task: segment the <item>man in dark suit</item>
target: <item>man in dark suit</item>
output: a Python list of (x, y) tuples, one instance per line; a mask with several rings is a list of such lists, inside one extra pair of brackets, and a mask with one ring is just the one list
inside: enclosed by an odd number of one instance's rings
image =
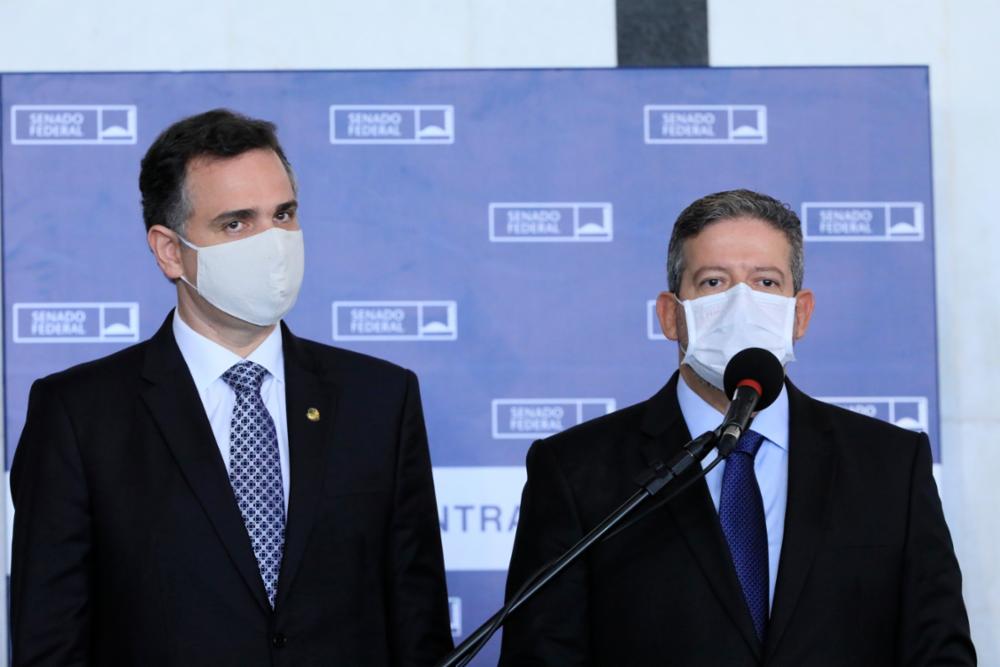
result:
[(181, 120), (161, 134), (143, 159), (140, 183), (149, 245), (163, 274), (177, 286), (177, 307), (150, 341), (37, 381), (31, 389), (27, 419), (10, 474), (15, 515), (11, 596), (13, 664), (119, 666), (428, 665), (451, 649), (446, 588), (426, 434), (415, 374), (386, 362), (295, 337), (280, 320), (295, 302), (303, 274), (303, 250), (292, 171), (269, 123), (218, 110)]
[[(732, 455), (646, 519), (597, 547), (511, 616), (503, 634), (501, 665), (701, 666), (974, 665), (976, 660), (961, 592), (961, 577), (932, 476), (928, 437), (813, 400), (787, 381), (777, 401), (757, 415)], [(636, 490), (635, 479), (654, 462), (666, 460), (693, 436), (717, 426), (729, 404), (722, 387), (722, 370), (734, 353), (749, 346), (767, 348), (785, 364), (792, 359), (792, 341), (805, 334), (813, 308), (813, 294), (802, 287), (802, 238), (799, 220), (785, 205), (765, 195), (741, 190), (712, 194), (693, 203), (677, 218), (668, 253), (669, 291), (658, 296), (657, 309), (663, 332), (680, 345), (680, 369), (653, 398), (533, 444), (527, 458), (528, 476), (508, 579), (508, 596), (538, 568), (564, 551)]]

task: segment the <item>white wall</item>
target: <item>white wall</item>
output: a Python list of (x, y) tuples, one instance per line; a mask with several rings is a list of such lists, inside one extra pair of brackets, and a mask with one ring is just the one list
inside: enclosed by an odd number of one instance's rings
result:
[(1000, 415), (993, 390), (1000, 371), (1000, 263), (995, 259), (1000, 246), (1000, 189), (997, 185), (1000, 137), (994, 120), (1000, 116), (1000, 51), (995, 32), (1000, 23), (1000, 4), (994, 0), (913, 0), (901, 1), (841, 0), (833, 4), (811, 0), (708, 0), (711, 65), (769, 65), (930, 64), (934, 176), (942, 463), (941, 493), (965, 578), (965, 596), (971, 618), (973, 634), (982, 665), (1000, 665), (1000, 485), (996, 477), (1000, 472)]
[(187, 0), (135, 2), (127, 0), (90, 0), (82, 3), (59, 0), (0, 0), (0, 71), (89, 71), (246, 69), (340, 69), (554, 67), (615, 66), (616, 56), (614, 0), (284, 0)]

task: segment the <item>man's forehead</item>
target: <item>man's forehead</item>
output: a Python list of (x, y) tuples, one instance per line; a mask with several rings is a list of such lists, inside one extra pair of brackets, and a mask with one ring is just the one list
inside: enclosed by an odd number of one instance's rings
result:
[(682, 246), (686, 270), (696, 270), (700, 267), (692, 266), (691, 262), (697, 260), (701, 263), (715, 263), (727, 259), (776, 257), (780, 256), (783, 260), (782, 271), (789, 268), (792, 246), (784, 231), (772, 222), (760, 218), (747, 216), (737, 216), (711, 221), (695, 234), (686, 238)]
[(699, 237), (707, 231), (712, 230), (721, 226), (735, 227), (736, 225), (757, 224), (764, 225), (775, 230), (780, 232), (776, 225), (770, 221), (756, 216), (748, 215), (734, 215), (707, 221), (696, 233), (689, 237), (689, 239)]
[(269, 148), (264, 147), (247, 150), (235, 155), (218, 155), (210, 153), (202, 153), (194, 156), (189, 159), (186, 165), (186, 170), (189, 174), (195, 170), (200, 170), (213, 169), (237, 162), (248, 157), (263, 156), (268, 155), (280, 160), (275, 152)]
[(785, 233), (779, 226), (772, 222), (761, 218), (748, 216), (735, 216), (709, 221), (700, 230), (684, 239), (684, 245), (688, 246), (693, 241), (708, 239), (715, 239), (731, 241), (762, 239), (769, 241), (781, 241), (785, 246), (792, 247)]

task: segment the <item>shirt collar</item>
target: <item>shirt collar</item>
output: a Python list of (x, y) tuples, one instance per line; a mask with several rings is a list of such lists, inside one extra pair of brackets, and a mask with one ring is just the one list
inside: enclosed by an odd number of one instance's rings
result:
[[(679, 377), (677, 384), (677, 396), (682, 415), (693, 438), (705, 432), (716, 429), (722, 421), (722, 415), (691, 389), (683, 377)], [(771, 405), (758, 413), (752, 422), (751, 428), (782, 449), (788, 450), (788, 431), (789, 415), (787, 390), (783, 385), (779, 396)]]
[[(197, 390), (201, 392), (218, 379), (232, 366), (244, 360), (240, 356), (197, 332), (184, 321), (175, 310), (172, 323), (174, 337), (195, 383)], [(276, 381), (283, 384), (284, 380), (284, 370), (281, 326), (276, 326), (268, 336), (246, 359), (262, 365)]]

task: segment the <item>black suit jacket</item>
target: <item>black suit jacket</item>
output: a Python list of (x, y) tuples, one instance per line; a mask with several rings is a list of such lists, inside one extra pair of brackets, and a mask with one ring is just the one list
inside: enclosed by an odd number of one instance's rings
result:
[[(592, 551), (511, 616), (504, 629), (501, 665), (702, 666), (711, 667), (760, 665), (798, 667), (976, 664), (961, 592), (960, 574), (932, 475), (928, 438), (812, 399), (788, 384), (790, 417), (789, 480), (784, 537), (769, 628), (763, 645), (756, 636), (706, 482), (698, 481), (659, 511)], [(508, 580), (508, 596), (534, 570), (563, 551), (636, 490), (634, 479), (654, 461), (666, 459), (691, 438), (676, 401), (677, 374), (652, 399), (535, 443), (528, 454), (528, 475)]]
[[(15, 514), (11, 592), (13, 665), (184, 666), (430, 665), (452, 647), (442, 555), (428, 450), (416, 375), (377, 359), (300, 339), (283, 329), (290, 470), (290, 494), (285, 547), (274, 611), (270, 609), (252, 548), (198, 393), (175, 341), (170, 317), (152, 339), (110, 356), (37, 381), (31, 389), (27, 419), (10, 474)], [(306, 419), (308, 408), (319, 410), (319, 421)]]

